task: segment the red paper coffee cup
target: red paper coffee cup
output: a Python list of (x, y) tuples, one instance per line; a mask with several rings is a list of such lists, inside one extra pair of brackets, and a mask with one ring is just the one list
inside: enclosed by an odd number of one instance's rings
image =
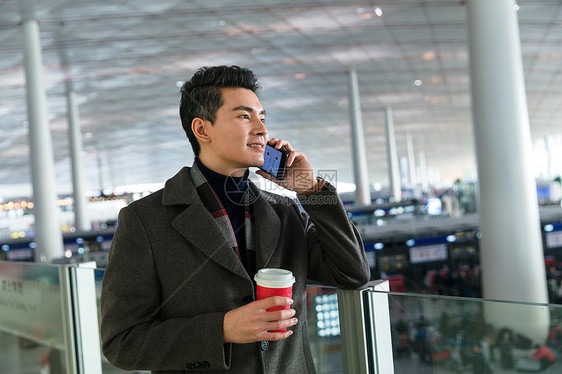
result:
[[(254, 278), (257, 284), (257, 288), (256, 299), (259, 300), (274, 296), (280, 296), (292, 298), (292, 288), (295, 281), (295, 278), (290, 270), (271, 268), (259, 269)], [(268, 311), (275, 311), (289, 309), (289, 305), (284, 306), (277, 306), (266, 309)], [(272, 330), (272, 332), (282, 332), (287, 330), (285, 329), (278, 330)]]

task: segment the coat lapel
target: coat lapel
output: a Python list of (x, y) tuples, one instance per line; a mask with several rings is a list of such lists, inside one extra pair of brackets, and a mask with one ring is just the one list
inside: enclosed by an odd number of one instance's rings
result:
[(262, 191), (254, 184), (250, 180), (250, 187), (253, 191), (254, 195), (258, 197), (252, 205), (252, 211), (253, 221), (255, 225), (256, 255), (256, 270), (266, 267), (278, 243), (281, 229), (281, 222), (278, 215), (268, 202), (268, 195)]
[(216, 223), (202, 203), (199, 201), (189, 206), (172, 221), (172, 225), (176, 230), (209, 258), (237, 275), (245, 279), (249, 277), (242, 264), (233, 249), (231, 245), (226, 239)]
[(205, 254), (209, 259), (217, 263), (241, 278), (249, 279), (249, 276), (227, 240), (222, 233), (215, 221), (211, 216), (199, 198), (190, 176), (189, 168), (185, 167), (178, 174), (166, 182), (162, 202), (164, 206), (181, 205), (186, 205), (188, 206), (171, 221), (172, 227), (176, 230), (199, 250)]

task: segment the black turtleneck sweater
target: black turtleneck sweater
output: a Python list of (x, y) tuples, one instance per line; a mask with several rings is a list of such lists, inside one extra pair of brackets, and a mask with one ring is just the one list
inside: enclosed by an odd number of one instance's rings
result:
[(247, 268), (247, 256), (245, 232), (245, 207), (241, 200), (248, 185), (249, 170), (241, 177), (226, 176), (218, 173), (208, 168), (201, 162), (199, 158), (196, 158), (195, 161), (198, 167), (211, 186), (226, 211), (236, 238), (237, 243), (243, 265)]

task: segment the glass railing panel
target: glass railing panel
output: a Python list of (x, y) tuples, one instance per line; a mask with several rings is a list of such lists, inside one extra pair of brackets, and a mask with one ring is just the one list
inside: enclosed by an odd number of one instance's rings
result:
[(63, 296), (58, 266), (12, 262), (0, 262), (0, 373), (41, 373), (45, 372), (58, 373), (65, 373), (65, 348), (63, 306)]
[[(464, 298), (410, 294), (388, 293), (388, 306), (390, 317), (392, 353), (395, 373), (423, 373), (444, 374), (461, 372), (472, 373), (501, 373), (538, 372), (548, 367), (548, 372), (562, 373), (562, 306), (558, 305), (517, 303)], [(533, 358), (533, 354), (537, 351), (537, 345), (541, 346), (543, 351), (551, 352), (555, 358), (553, 364), (546, 358), (541, 361)], [(376, 291), (370, 291), (371, 294), (381, 294)]]
[(308, 334), (311, 350), (317, 373), (343, 373), (341, 341), (337, 293), (336, 288), (331, 288), (316, 286), (308, 286), (307, 291), (307, 318)]
[[(307, 289), (307, 316), (308, 334), (313, 358), (317, 373), (343, 373), (341, 345), (337, 293), (337, 289), (315, 286), (309, 286)], [(93, 274), (95, 285), (97, 317), (98, 324), (101, 320), (100, 300), (102, 281), (104, 269), (94, 269)], [(111, 365), (103, 355), (102, 352), (101, 356), (102, 372), (105, 374), (122, 373), (126, 372)], [(77, 269), (77, 272), (92, 271), (92, 269)], [(141, 370), (136, 373), (144, 373)]]

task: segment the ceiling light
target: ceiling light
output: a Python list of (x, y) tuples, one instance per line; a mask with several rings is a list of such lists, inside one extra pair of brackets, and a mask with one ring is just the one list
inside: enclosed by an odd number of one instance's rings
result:
[(434, 77), (430, 77), (428, 81), (427, 79), (426, 82), (430, 81), (428, 82), (432, 84), (437, 84), (441, 82), (441, 79), (439, 77), (433, 76)]
[(426, 61), (433, 60), (436, 58), (436, 54), (435, 51), (431, 50), (429, 51), (423, 52), (421, 56), (422, 60)]
[(423, 84), (422, 80), (418, 79), (417, 79), (413, 81), (413, 85), (418, 87), (422, 85)]
[(216, 27), (224, 27), (226, 24), (227, 23), (223, 20), (216, 21), (212, 20), (214, 21), (208, 21), (204, 22), (204, 26), (209, 27), (215, 28)]
[(379, 6), (375, 6), (374, 9), (375, 14), (379, 17), (382, 17), (383, 13), (381, 8)]
[(176, 85), (178, 88), (182, 87), (182, 86), (184, 82), (180, 81), (178, 81), (177, 80)]
[(520, 6), (517, 4), (514, 5), (514, 10), (517, 11), (521, 10), (520, 9)]

